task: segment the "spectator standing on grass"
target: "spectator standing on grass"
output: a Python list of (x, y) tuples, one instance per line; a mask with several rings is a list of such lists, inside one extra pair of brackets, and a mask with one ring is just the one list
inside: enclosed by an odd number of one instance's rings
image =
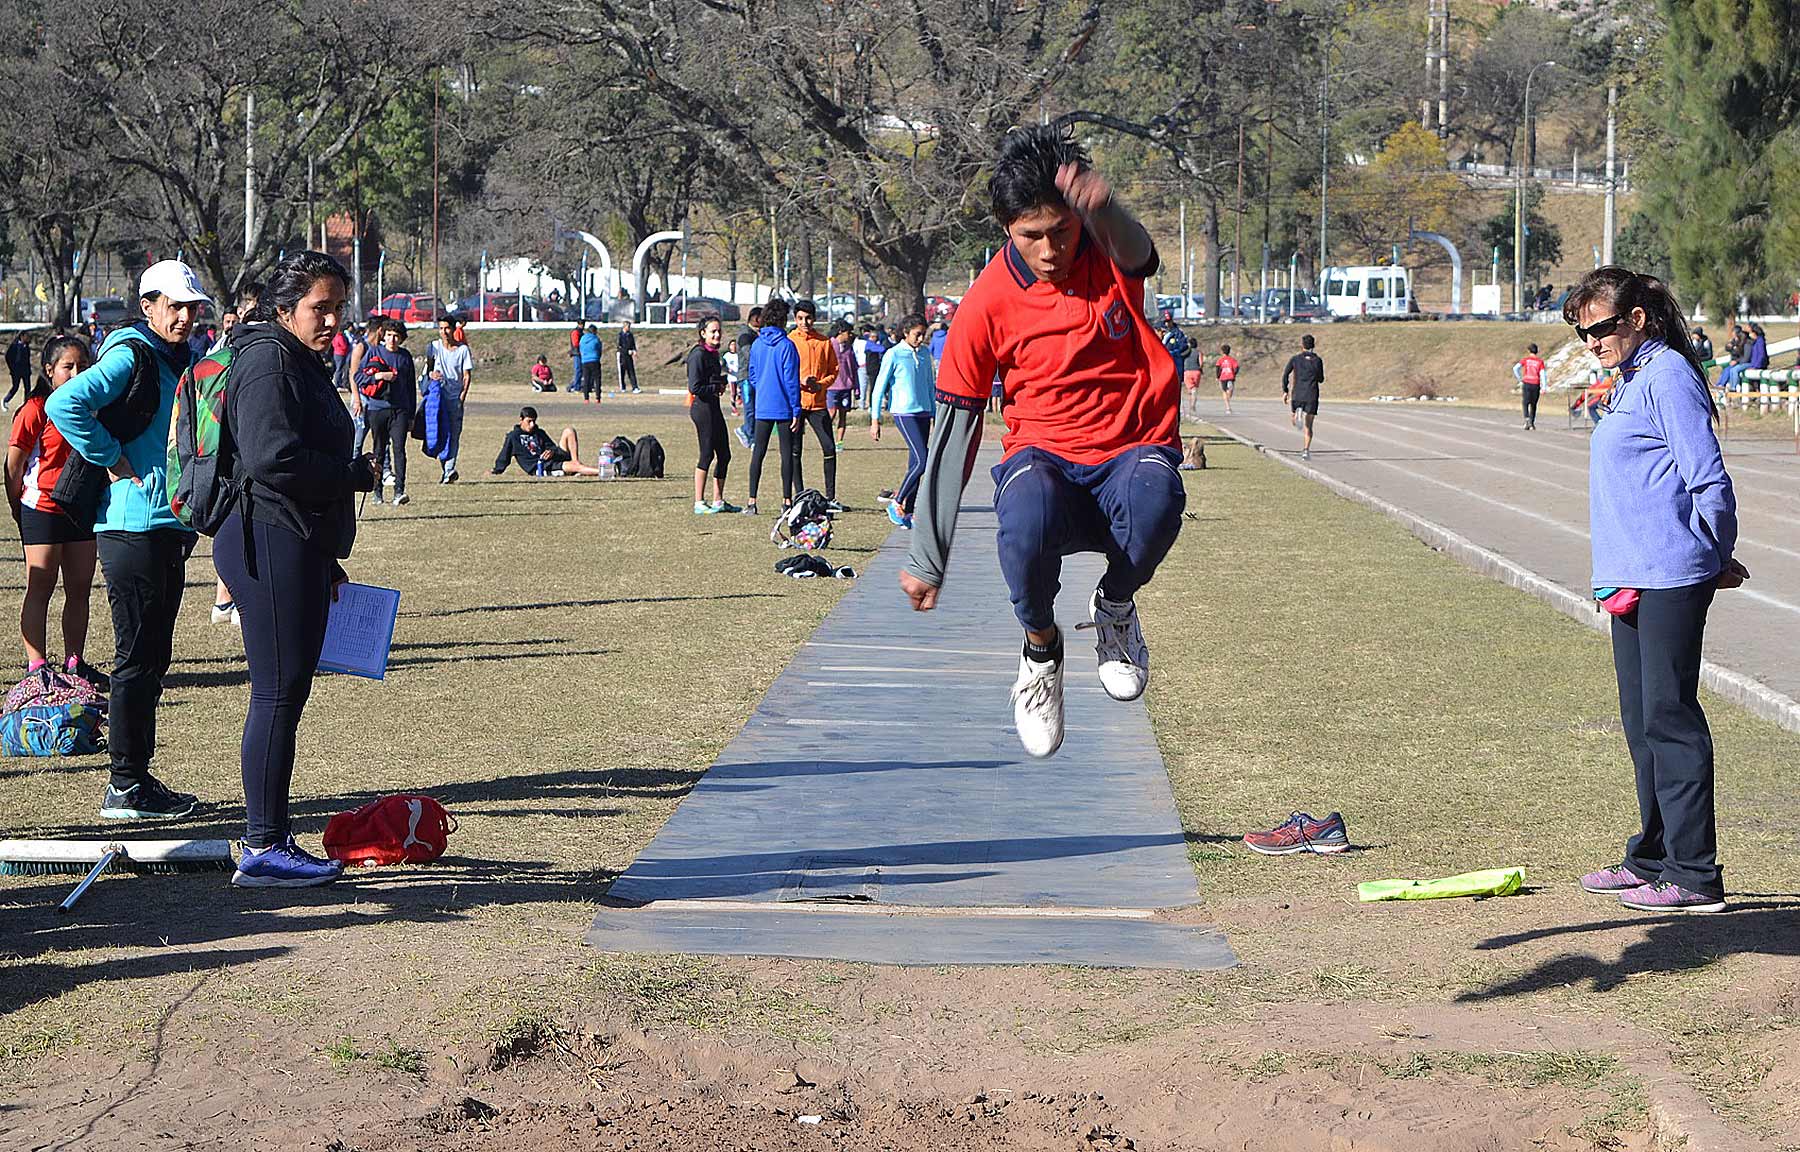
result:
[(850, 346), (854, 338), (849, 323), (840, 320), (834, 323), (831, 341), (837, 365), (836, 374), (826, 391), (827, 409), (834, 419), (837, 451), (844, 451), (848, 414), (854, 404), (857, 380), (854, 356)]
[(888, 507), (889, 520), (902, 527), (911, 529), (917, 491), (928, 459), (936, 379), (932, 361), (926, 348), (926, 330), (923, 315), (912, 314), (900, 321), (901, 343), (886, 355), (869, 396), (870, 434), (874, 443), (880, 441), (882, 411), (890, 410), (908, 451), (908, 468)]
[[(156, 739), (156, 712), (171, 659), (173, 634), (185, 583), (185, 567), (195, 535), (176, 518), (168, 503), (166, 460), (172, 409), (179, 380), (193, 362), (187, 342), (200, 310), (209, 300), (193, 270), (179, 261), (167, 260), (150, 265), (139, 278), (141, 321), (109, 335), (93, 365), (48, 396), (46, 414), (76, 454), (108, 472), (112, 478), (100, 501), (94, 529), (116, 635), (108, 715), (111, 775), (101, 806), (102, 817), (125, 819), (180, 817), (194, 809), (196, 797), (167, 788), (151, 771)], [(141, 432), (122, 443), (109, 428), (131, 417)], [(331, 403), (341, 414), (343, 406), (332, 393)]]
[[(695, 472), (695, 514), (735, 513), (743, 510), (724, 499), (724, 486), (731, 455), (726, 422), (721, 406), (726, 380), (721, 354), (722, 324), (718, 318), (708, 317), (697, 325), (697, 342), (685, 357), (689, 413), (695, 427), (698, 444), (698, 460)], [(706, 490), (709, 474), (712, 482), (713, 500), (707, 501)]]
[(615, 346), (618, 359), (619, 389), (621, 395), (628, 391), (634, 395), (642, 392), (638, 382), (637, 367), (638, 348), (636, 335), (633, 331), (631, 321), (628, 319), (621, 322), (621, 330), (615, 341)]
[(812, 300), (801, 300), (794, 305), (795, 327), (789, 336), (799, 356), (801, 425), (796, 427), (794, 473), (795, 490), (805, 488), (802, 456), (805, 430), (810, 427), (822, 450), (825, 496), (829, 505), (836, 502), (837, 444), (827, 403), (827, 392), (838, 373), (836, 345), (815, 327), (816, 307)]
[(11, 381), (10, 387), (3, 400), (0, 400), (0, 411), (8, 410), (15, 395), (23, 391), (29, 391), (28, 384), (31, 374), (31, 348), (23, 331), (15, 334), (6, 351), (5, 358)]
[(1187, 358), (1191, 350), (1191, 342), (1176, 323), (1171, 311), (1165, 310), (1162, 316), (1162, 323), (1158, 335), (1163, 346), (1174, 362), (1177, 380), (1182, 379), (1186, 370)]
[(733, 403), (741, 407), (742, 418), (740, 424), (734, 431), (740, 445), (748, 448), (752, 445), (755, 429), (755, 410), (752, 380), (750, 371), (752, 350), (758, 338), (763, 312), (762, 307), (753, 307), (748, 314), (746, 325), (737, 335), (735, 341), (738, 363), (738, 387)]
[(48, 606), (60, 578), (64, 593), (61, 629), (64, 672), (106, 693), (111, 681), (85, 662), (93, 579), (98, 561), (93, 521), (59, 505), (51, 496), (73, 450), (46, 415), (46, 398), (90, 366), (87, 345), (77, 337), (54, 337), (45, 344), (39, 378), (28, 390), (12, 425), (5, 461), (6, 492), (24, 549), (25, 569), (20, 624), (28, 675), (48, 666)]
[(439, 337), (427, 346), (427, 359), (431, 377), (440, 386), (440, 420), (444, 429), (444, 444), (439, 457), (442, 465), (441, 483), (454, 483), (460, 478), (456, 466), (466, 402), (472, 385), (472, 351), (467, 343), (458, 337), (458, 321), (449, 314), (441, 314), (437, 321)]
[(1663, 912), (1724, 910), (1724, 883), (1717, 857), (1714, 746), (1697, 692), (1706, 618), (1716, 590), (1739, 587), (1750, 574), (1733, 556), (1738, 528), (1734, 490), (1714, 430), (1716, 412), (1675, 298), (1659, 280), (1610, 265), (1585, 276), (1565, 303), (1564, 318), (1605, 369), (1620, 374), (1590, 447), (1590, 533), (1594, 595), (1613, 617), (1611, 626), (1621, 719), (1635, 772), (1641, 827), (1627, 842), (1621, 863), (1584, 875), (1580, 885), (1591, 893), (1616, 893), (1627, 908)]
[(339, 329), (332, 337), (330, 348), (332, 357), (334, 386), (340, 392), (349, 390), (349, 382), (351, 378), (350, 358), (352, 349), (348, 331)]
[[(262, 284), (257, 281), (250, 281), (241, 287), (235, 309), (236, 321), (231, 321), (233, 310), (227, 310), (225, 332), (221, 335), (220, 347), (228, 341), (230, 332), (257, 307), (262, 291)], [(240, 623), (240, 618), (223, 577), (216, 577), (215, 593), (210, 618), (214, 626), (229, 622), (237, 627)], [(354, 345), (351, 350), (353, 371), (361, 350)]]
[(880, 325), (874, 325), (864, 342), (865, 356), (862, 362), (865, 385), (871, 388), (879, 371), (882, 357), (891, 346), (884, 328)]
[(571, 372), (568, 390), (572, 393), (579, 393), (583, 391), (582, 384), (583, 367), (581, 343), (586, 331), (580, 322), (575, 322), (569, 334), (569, 354), (571, 361)]
[[(397, 320), (375, 321), (370, 331), (377, 344), (363, 357), (352, 395), (353, 412), (358, 411), (373, 436), (372, 456), (380, 469), (391, 450), (395, 507), (407, 504), (410, 499), (406, 491), (406, 437), (417, 406), (416, 368), (409, 352), (402, 346), (407, 335), (404, 323)], [(387, 478), (385, 474), (373, 491), (373, 501), (381, 504)]]
[(1524, 430), (1534, 430), (1536, 417), (1546, 365), (1539, 355), (1538, 345), (1530, 343), (1527, 354), (1516, 364), (1516, 373), (1521, 386), (1522, 407), (1524, 418)]
[[(295, 841), (289, 811), (297, 732), (320, 658), (331, 604), (348, 578), (340, 562), (350, 556), (356, 533), (355, 495), (375, 489), (380, 480), (375, 458), (354, 454), (352, 418), (338, 398), (323, 356), (337, 334), (350, 276), (336, 260), (319, 251), (288, 254), (276, 265), (259, 307), (237, 331), (226, 412), (232, 488), (239, 497), (214, 539), (215, 563), (235, 594), (251, 688), (239, 753), (248, 823), (232, 884), (244, 887), (304, 887), (332, 882), (342, 873), (342, 864), (313, 856)], [(373, 352), (363, 368), (383, 361)]]
[(1284, 400), (1290, 403), (1294, 422), (1303, 428), (1302, 460), (1310, 460), (1310, 450), (1313, 439), (1315, 419), (1319, 409), (1321, 386), (1326, 378), (1322, 360), (1314, 350), (1316, 341), (1310, 333), (1302, 336), (1302, 351), (1291, 358), (1284, 369), (1282, 387)]
[(597, 325), (589, 324), (580, 337), (578, 343), (579, 369), (577, 373), (578, 387), (582, 394), (584, 403), (599, 403), (603, 398), (603, 372), (602, 368), (603, 344)]
[(949, 321), (945, 320), (940, 320), (933, 324), (929, 345), (929, 352), (933, 363), (934, 371), (941, 365), (945, 343), (948, 335)]
[(751, 351), (749, 377), (754, 397), (756, 419), (749, 478), (749, 496), (744, 512), (755, 516), (759, 511), (757, 499), (763, 462), (772, 436), (777, 440), (785, 509), (795, 495), (798, 434), (802, 426), (799, 351), (785, 330), (789, 307), (785, 301), (775, 297), (762, 307), (761, 328)]

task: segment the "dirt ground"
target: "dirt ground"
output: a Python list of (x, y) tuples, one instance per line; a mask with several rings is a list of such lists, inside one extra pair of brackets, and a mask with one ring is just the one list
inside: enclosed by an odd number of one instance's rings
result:
[[(690, 426), (671, 400), (610, 397), (597, 412), (562, 397), (538, 398), (546, 423), (574, 422), (590, 455), (603, 436), (655, 431), (669, 450), (669, 480), (613, 483), (478, 476), (527, 391), (498, 381), (472, 412), (463, 485), (413, 484), (414, 505), (366, 510), (351, 574), (404, 591), (395, 667), (387, 683), (322, 679), (302, 730), (296, 806), (303, 838), (369, 795), (417, 788), (441, 797), (462, 823), (438, 865), (364, 871), (331, 888), (288, 896), (231, 890), (220, 875), (104, 879), (74, 917), (52, 910), (71, 880), (7, 880), (0, 898), (0, 1147), (28, 1149), (710, 1149), (1403, 1150), (1800, 1148), (1800, 1064), (1790, 1040), (1800, 1008), (1800, 901), (1794, 896), (1791, 769), (1800, 741), (1713, 700), (1731, 911), (1715, 918), (1637, 917), (1571, 888), (1571, 877), (1612, 858), (1632, 815), (1628, 776), (1598, 637), (1426, 550), (1392, 526), (1231, 445), (1212, 445), (1213, 469), (1189, 475), (1193, 521), (1142, 604), (1159, 668), (1148, 699), (1204, 900), (1178, 915), (1220, 926), (1243, 962), (1230, 972), (1182, 974), (1054, 968), (896, 969), (838, 962), (605, 955), (580, 943), (607, 883), (653, 835), (844, 588), (775, 576), (766, 518), (691, 518)], [(205, 622), (205, 546), (195, 557), (161, 731), (166, 776), (213, 803), (169, 834), (234, 836), (242, 816), (235, 749), (247, 688), (235, 635)], [(17, 836), (96, 835), (97, 765), (0, 762), (0, 827)], [(1359, 906), (1356, 881), (1525, 863), (1531, 888), (1506, 900)], [(852, 505), (832, 552), (857, 565), (889, 531), (869, 498), (904, 459), (853, 428), (840, 483)], [(1278, 822), (1292, 807), (1345, 811), (1359, 852), (1271, 861), (1241, 849), (1242, 831)], [(743, 496), (741, 456), (728, 492)]]

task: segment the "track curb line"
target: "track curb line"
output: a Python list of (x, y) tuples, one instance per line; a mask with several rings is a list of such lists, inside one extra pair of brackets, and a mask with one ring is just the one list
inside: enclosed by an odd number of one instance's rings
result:
[[(1377, 511), (1394, 520), (1427, 545), (1454, 558), (1483, 575), (1532, 595), (1568, 616), (1598, 632), (1609, 633), (1608, 616), (1595, 610), (1591, 600), (1445, 527), (1218, 424), (1208, 424), (1227, 437), (1287, 467), (1343, 497)], [(1800, 702), (1751, 677), (1708, 660), (1702, 660), (1700, 679), (1703, 686), (1746, 710), (1789, 731), (1800, 732)]]

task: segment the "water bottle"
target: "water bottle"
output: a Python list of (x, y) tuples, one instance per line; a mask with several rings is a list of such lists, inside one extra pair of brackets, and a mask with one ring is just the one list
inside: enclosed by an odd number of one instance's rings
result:
[(546, 475), (546, 462), (540, 457), (536, 462), (535, 473), (537, 476), (542, 477)]
[(616, 466), (614, 453), (610, 440), (601, 447), (599, 466), (599, 479), (611, 479), (616, 477)]

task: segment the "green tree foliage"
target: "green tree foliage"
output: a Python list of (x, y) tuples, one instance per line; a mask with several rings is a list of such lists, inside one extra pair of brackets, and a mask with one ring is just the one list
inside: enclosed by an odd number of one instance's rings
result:
[[(1528, 234), (1526, 238), (1526, 260), (1523, 279), (1529, 284), (1542, 278), (1562, 258), (1562, 240), (1559, 229), (1538, 213), (1544, 198), (1543, 188), (1534, 184), (1524, 188), (1525, 223)], [(1503, 277), (1510, 277), (1514, 264), (1514, 199), (1509, 196), (1502, 211), (1484, 223), (1479, 232), (1484, 254), (1499, 247)]]
[(1444, 146), (1437, 136), (1413, 120), (1393, 131), (1369, 164), (1341, 172), (1328, 189), (1334, 232), (1364, 249), (1369, 256), (1385, 256), (1392, 244), (1408, 245), (1411, 230), (1453, 232), (1458, 204), (1464, 193), (1463, 183), (1447, 170)]
[(1614, 262), (1641, 273), (1650, 273), (1667, 282), (1673, 279), (1669, 243), (1663, 231), (1654, 218), (1640, 210), (1635, 213), (1616, 236), (1614, 248)]
[(1785, 295), (1800, 264), (1800, 161), (1793, 123), (1800, 106), (1800, 7), (1791, 0), (1662, 0), (1660, 11), (1668, 31), (1661, 47), (1663, 69), (1642, 97), (1668, 145), (1651, 151), (1636, 168), (1645, 190), (1644, 209), (1657, 219), (1681, 223), (1666, 230), (1671, 268), (1682, 289), (1714, 315), (1733, 314), (1741, 296)]

